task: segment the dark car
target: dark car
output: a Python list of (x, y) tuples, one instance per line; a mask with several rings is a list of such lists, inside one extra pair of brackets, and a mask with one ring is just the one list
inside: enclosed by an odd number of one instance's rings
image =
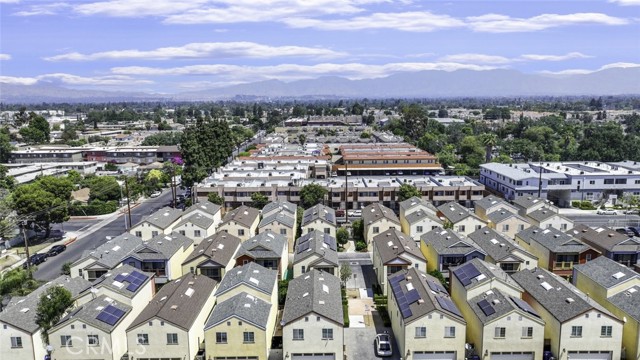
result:
[(27, 269), (27, 261), (33, 266), (38, 265), (46, 261), (47, 256), (45, 255), (47, 254), (33, 254), (28, 260), (23, 263), (23, 268)]
[(628, 227), (628, 230), (632, 232), (635, 235), (633, 236), (637, 236), (640, 237), (640, 227)]
[(55, 245), (47, 252), (47, 256), (49, 257), (57, 255), (66, 250), (66, 246), (64, 245)]
[(618, 228), (614, 230), (617, 232), (626, 235), (630, 237), (633, 237), (635, 234), (630, 229), (626, 228)]

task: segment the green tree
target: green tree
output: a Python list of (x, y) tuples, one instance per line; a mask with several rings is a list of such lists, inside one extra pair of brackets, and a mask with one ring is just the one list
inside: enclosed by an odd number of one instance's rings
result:
[(446, 280), (441, 272), (436, 269), (433, 270), (428, 272), (428, 274), (438, 279), (445, 288), (447, 287), (447, 285)]
[(7, 176), (8, 170), (6, 166), (0, 164), (0, 189), (5, 189), (10, 190), (14, 188), (15, 186), (15, 179), (11, 176)]
[(422, 197), (422, 193), (421, 192), (418, 188), (413, 185), (405, 183), (403, 183), (399, 188), (397, 194), (397, 201), (401, 202), (410, 198), (415, 197), (421, 198)]
[(72, 184), (77, 185), (81, 183), (83, 179), (82, 175), (77, 171), (75, 170), (69, 170), (67, 173), (67, 178)]
[(67, 276), (71, 274), (71, 268), (72, 262), (64, 262), (61, 268), (61, 275), (67, 275)]
[(341, 227), (337, 229), (336, 233), (336, 237), (337, 243), (343, 246), (348, 242), (349, 237), (349, 233), (347, 229), (343, 227)]
[(224, 198), (222, 198), (218, 193), (210, 192), (207, 197), (209, 201), (215, 204), (220, 205), (224, 205)]
[(352, 224), (352, 230), (353, 238), (356, 242), (365, 240), (364, 239), (364, 225), (362, 221), (363, 220), (354, 220)]
[(67, 310), (73, 303), (72, 295), (68, 290), (63, 287), (57, 286), (52, 286), (41, 295), (36, 310), (36, 323), (40, 326), (42, 333), (42, 338), (45, 343), (49, 345), (49, 336), (48, 331), (57, 323), (58, 323)]
[(74, 183), (66, 177), (44, 176), (37, 179), (36, 184), (42, 189), (52, 194), (57, 198), (65, 202), (71, 200), (71, 194), (74, 188)]
[(15, 148), (11, 145), (11, 139), (9, 133), (9, 129), (3, 126), (0, 130), (0, 163), (8, 163), (10, 158), (11, 151)]
[(121, 187), (116, 178), (109, 176), (89, 176), (82, 181), (82, 186), (89, 188), (89, 202), (96, 200), (105, 201), (103, 202), (114, 200), (120, 200), (122, 192)]
[(253, 192), (251, 196), (252, 203), (251, 206), (258, 209), (262, 209), (263, 207), (269, 203), (269, 201), (268, 197), (263, 194), (259, 192)]
[(487, 163), (491, 162), (492, 155), (493, 149), (496, 145), (498, 140), (497, 135), (493, 133), (485, 133), (480, 136), (480, 139), (482, 143), (485, 147), (485, 163)]
[(49, 236), (51, 223), (61, 223), (69, 219), (68, 212), (68, 197), (64, 199), (56, 196), (52, 193), (45, 190), (36, 182), (31, 184), (25, 184), (20, 186), (15, 189), (11, 196), (12, 206), (18, 216), (27, 217), (46, 232), (45, 237)]
[(327, 191), (324, 187), (318, 184), (309, 184), (302, 187), (299, 193), (300, 200), (300, 204), (305, 210), (315, 205), (323, 202), (326, 195)]
[(351, 267), (348, 263), (344, 263), (340, 266), (339, 275), (340, 279), (343, 285), (343, 287), (346, 287), (347, 282), (352, 276), (352, 271)]
[(50, 140), (50, 130), (49, 123), (43, 117), (31, 112), (29, 115), (29, 122), (27, 127), (20, 129), (19, 133), (23, 138), (26, 143), (31, 144), (39, 144), (48, 143)]

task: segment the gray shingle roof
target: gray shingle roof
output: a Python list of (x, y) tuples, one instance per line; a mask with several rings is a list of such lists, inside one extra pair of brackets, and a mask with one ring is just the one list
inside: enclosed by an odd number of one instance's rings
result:
[(377, 203), (372, 203), (364, 208), (362, 211), (363, 223), (366, 226), (379, 220), (385, 218), (390, 221), (400, 225), (400, 222), (398, 218), (392, 210), (381, 204)]
[(242, 243), (235, 256), (235, 258), (245, 255), (252, 257), (254, 259), (267, 259), (280, 258), (284, 252), (285, 248), (288, 243), (286, 238), (282, 235), (276, 234), (270, 230), (268, 230), (253, 237)]
[(344, 324), (342, 307), (341, 286), (340, 280), (336, 276), (316, 270), (313, 270), (298, 277), (293, 279), (289, 282), (284, 312), (282, 320), (286, 324), (310, 313), (313, 312), (337, 323), (341, 325)]
[(224, 322), (231, 317), (236, 317), (261, 329), (266, 330), (271, 308), (273, 305), (259, 298), (257, 298), (245, 292), (242, 292), (216, 305), (205, 325), (204, 329), (206, 330), (219, 324)]
[(612, 296), (608, 298), (608, 301), (631, 316), (631, 317), (640, 322), (640, 286), (636, 285), (626, 289), (626, 290)]
[(545, 200), (541, 198), (529, 196), (522, 196), (520, 197), (516, 197), (513, 201), (513, 203), (523, 209), (528, 209), (534, 206), (538, 206), (541, 202), (545, 203)]
[[(512, 299), (507, 297), (499, 290), (494, 288), (494, 289), (468, 300), (469, 305), (481, 322), (485, 325), (509, 313), (516, 312), (529, 318), (537, 319), (539, 322), (544, 323), (537, 313), (533, 314), (523, 311), (516, 305)], [(478, 303), (484, 300), (488, 302), (495, 312), (487, 316)]]
[(604, 256), (600, 256), (583, 264), (574, 265), (573, 269), (579, 272), (588, 278), (608, 289), (610, 288), (639, 277), (639, 274), (623, 265), (612, 260)]
[(336, 219), (335, 210), (329, 207), (325, 206), (321, 204), (318, 204), (304, 211), (301, 226), (304, 226), (318, 219), (322, 220), (334, 226), (338, 225), (337, 224)]
[(211, 261), (223, 267), (226, 266), (235, 254), (241, 243), (241, 240), (237, 237), (225, 232), (219, 232), (201, 241), (198, 245), (189, 255), (183, 263), (183, 265), (188, 263), (199, 257), (202, 262), (207, 261)]
[(190, 215), (191, 213), (198, 212), (202, 212), (211, 215), (212, 217), (218, 213), (221, 209), (221, 206), (206, 200), (202, 201), (202, 200), (197, 203), (187, 208), (184, 212), (184, 216)]
[(193, 245), (193, 240), (176, 232), (172, 232), (170, 235), (160, 234), (147, 241), (144, 242), (131, 252), (128, 257), (133, 257), (140, 260), (168, 260), (179, 250), (188, 248)]
[(185, 215), (180, 222), (178, 222), (174, 228), (176, 228), (188, 223), (191, 223), (201, 228), (206, 229), (210, 227), (214, 222), (213, 218), (211, 218), (204, 216), (199, 213), (194, 213), (189, 216)]
[(486, 255), (486, 253), (470, 240), (460, 234), (448, 229), (444, 229), (439, 227), (421, 236), (421, 240), (432, 247), (439, 255), (466, 255), (472, 252), (476, 251), (482, 254)]
[(520, 237), (526, 242), (535, 241), (550, 251), (556, 253), (581, 253), (591, 248), (572, 236), (554, 228), (542, 229), (536, 226), (531, 226), (531, 227), (521, 231), (517, 235)]
[(271, 214), (263, 218), (257, 227), (261, 228), (270, 224), (276, 221), (290, 228), (293, 228), (295, 223), (295, 217), (288, 213), (284, 211), (280, 211)]
[(280, 201), (271, 202), (265, 205), (262, 209), (262, 214), (266, 214), (274, 210), (280, 210), (285, 211), (291, 214), (295, 215), (297, 209), (296, 205), (292, 203), (287, 201), (283, 201), (279, 200)]
[[(71, 278), (68, 276), (59, 276), (59, 277), (41, 286), (26, 296), (22, 297), (13, 297), (7, 306), (0, 314), (0, 321), (25, 331), (32, 334), (40, 328), (36, 323), (36, 315), (37, 307), (41, 295), (45, 293), (47, 289), (57, 286), (62, 286), (70, 292), (74, 299), (82, 292), (91, 286), (90, 282), (81, 277)], [(26, 312), (22, 309), (28, 309)]]
[[(50, 331), (51, 334), (53, 332), (59, 327), (69, 322), (77, 320), (87, 324), (88, 325), (102, 330), (107, 333), (111, 333), (113, 329), (117, 327), (129, 314), (132, 308), (125, 304), (116, 301), (104, 295), (102, 295), (73, 310), (56, 324)], [(112, 325), (97, 319), (97, 316), (102, 312), (103, 308), (110, 305), (113, 306), (125, 312), (125, 313), (117, 322)]]
[[(153, 278), (153, 274), (151, 273), (144, 272), (134, 267), (127, 264), (122, 265), (111, 270), (106, 274), (95, 280), (91, 285), (92, 288), (99, 288), (103, 287), (107, 288), (111, 291), (122, 295), (128, 298), (132, 298), (141, 291), (142, 288)], [(134, 272), (146, 277), (145, 281), (134, 291), (128, 290), (129, 283), (125, 281), (116, 281), (116, 278), (125, 277)]]
[(589, 227), (583, 224), (578, 224), (572, 229), (567, 231), (566, 233), (581, 240), (603, 253), (607, 251), (612, 252), (640, 252), (640, 239), (635, 237), (628, 237), (627, 235), (619, 233), (610, 228), (604, 227), (599, 227), (595, 229)]
[(147, 222), (161, 229), (165, 229), (175, 222), (180, 219), (183, 213), (180, 209), (176, 209), (167, 207), (165, 207), (152, 214), (148, 217), (144, 219), (134, 226), (135, 227), (143, 223)]
[(336, 239), (325, 233), (315, 230), (303, 235), (297, 239), (293, 262), (295, 264), (305, 259), (310, 256), (315, 254), (321, 257), (324, 261), (338, 266), (339, 264), (337, 252), (337, 244)]
[(213, 295), (217, 282), (205, 276), (199, 276), (189, 273), (164, 285), (160, 290), (132, 323), (127, 330), (130, 330), (156, 317), (187, 331), (189, 331), (191, 327), (202, 310), (205, 304)]
[[(614, 317), (611, 313), (604, 308), (595, 301), (589, 298), (574, 286), (566, 281), (558, 278), (558, 276), (540, 268), (526, 269), (513, 274), (512, 278), (543, 307), (554, 317), (562, 323), (594, 309), (609, 316)], [(549, 290), (541, 285), (547, 283)]]
[(484, 261), (477, 258), (475, 258), (461, 265), (450, 269), (454, 276), (459, 279), (456, 269), (471, 265), (479, 271), (482, 274), (472, 279), (468, 285), (464, 286), (467, 290), (495, 279), (516, 289), (521, 292), (523, 291), (522, 287), (518, 284), (505, 272), (498, 266)]
[(124, 233), (105, 242), (94, 250), (88, 250), (84, 252), (82, 257), (76, 263), (80, 262), (87, 257), (92, 257), (96, 259), (96, 263), (100, 263), (107, 268), (113, 268), (119, 264), (125, 256), (129, 255), (133, 250), (143, 243), (142, 239), (128, 233)]
[(438, 207), (438, 209), (447, 220), (454, 224), (470, 216), (476, 216), (466, 208), (455, 202), (449, 202)]
[(426, 218), (428, 218), (433, 221), (439, 223), (437, 224), (442, 224), (442, 220), (441, 220), (432, 214), (423, 210), (417, 210), (405, 216), (406, 221), (410, 224), (414, 224)]
[[(445, 313), (452, 317), (464, 323), (464, 319), (455, 305), (454, 311), (443, 308), (440, 302), (444, 299), (448, 303), (451, 299), (447, 291), (436, 278), (414, 268), (410, 268), (395, 273), (389, 276), (388, 282), (393, 283), (395, 279), (400, 285), (390, 290), (397, 304), (401, 303), (400, 298), (406, 298), (407, 292), (415, 290), (417, 293), (417, 297), (423, 301), (415, 300), (408, 305), (411, 314), (400, 314), (403, 318), (404, 323), (407, 324), (415, 320), (419, 319), (435, 310)], [(429, 285), (428, 282), (436, 285)]]
[(436, 208), (430, 201), (419, 198), (414, 196), (399, 203), (400, 208), (406, 211), (416, 207), (422, 207), (430, 210), (434, 213), (438, 213)]
[(505, 208), (501, 208), (495, 211), (494, 211), (487, 215), (488, 219), (495, 224), (499, 223), (503, 221), (512, 217), (516, 217), (522, 221), (526, 222), (526, 220), (517, 214), (511, 212), (507, 209)]
[(517, 248), (524, 252), (516, 243), (491, 228), (486, 226), (468, 235), (469, 238), (497, 262), (499, 262), (507, 258), (514, 258), (514, 260), (523, 260), (512, 254), (514, 249)]
[(511, 206), (503, 199), (492, 195), (490, 195), (474, 202), (474, 206), (478, 208), (484, 209), (485, 211), (492, 208), (500, 206), (501, 207)]
[(377, 250), (380, 256), (382, 263), (384, 264), (392, 260), (405, 253), (410, 254), (419, 259), (426, 261), (422, 253), (416, 244), (414, 240), (407, 235), (395, 229), (391, 229), (379, 234), (373, 238), (373, 245)]
[(530, 218), (538, 222), (541, 222), (546, 220), (555, 216), (559, 216), (559, 214), (552, 210), (547, 208), (542, 208), (531, 212), (526, 215)]
[(260, 214), (260, 211), (256, 209), (242, 205), (239, 207), (226, 213), (222, 220), (221, 225), (223, 225), (232, 221), (239, 223), (248, 228), (251, 227)]
[(244, 285), (255, 289), (266, 294), (271, 295), (277, 280), (278, 274), (276, 270), (267, 269), (254, 262), (251, 262), (243, 266), (234, 268), (227, 272), (220, 283), (216, 292), (216, 296), (219, 296), (239, 286)]

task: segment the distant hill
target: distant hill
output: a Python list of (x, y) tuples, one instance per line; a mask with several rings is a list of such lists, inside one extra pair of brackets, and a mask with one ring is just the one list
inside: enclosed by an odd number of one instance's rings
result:
[(482, 71), (460, 70), (451, 72), (439, 71), (429, 71), (409, 73), (401, 73), (382, 78), (358, 80), (351, 80), (339, 77), (324, 77), (316, 79), (287, 82), (273, 80), (167, 95), (67, 89), (61, 87), (38, 85), (28, 86), (0, 84), (0, 101), (11, 103), (20, 102), (44, 102), (135, 101), (171, 100), (188, 101), (197, 101), (235, 98), (239, 99), (276, 98), (284, 97), (303, 98), (367, 97), (374, 98), (405, 97), (444, 97), (547, 96), (586, 95), (631, 95), (640, 94), (640, 67), (633, 68), (612, 68), (588, 74), (558, 75), (536, 74), (526, 74), (513, 70), (496, 70)]

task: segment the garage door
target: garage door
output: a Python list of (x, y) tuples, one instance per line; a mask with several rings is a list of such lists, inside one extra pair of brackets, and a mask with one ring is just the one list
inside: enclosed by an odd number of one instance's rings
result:
[(517, 353), (518, 352), (512, 353), (502, 352), (504, 353), (491, 353), (491, 355), (490, 360), (533, 360), (535, 355), (531, 352)]
[(443, 352), (439, 353), (429, 352), (414, 352), (413, 355), (413, 359), (416, 360), (455, 360), (456, 358), (456, 353), (454, 352)]
[(331, 353), (296, 353), (292, 354), (292, 360), (335, 360), (335, 354)]
[(573, 352), (569, 351), (569, 356), (571, 360), (611, 360), (611, 353), (609, 352)]
[(258, 360), (258, 357), (252, 356), (240, 356), (236, 357), (215, 357), (214, 360)]

